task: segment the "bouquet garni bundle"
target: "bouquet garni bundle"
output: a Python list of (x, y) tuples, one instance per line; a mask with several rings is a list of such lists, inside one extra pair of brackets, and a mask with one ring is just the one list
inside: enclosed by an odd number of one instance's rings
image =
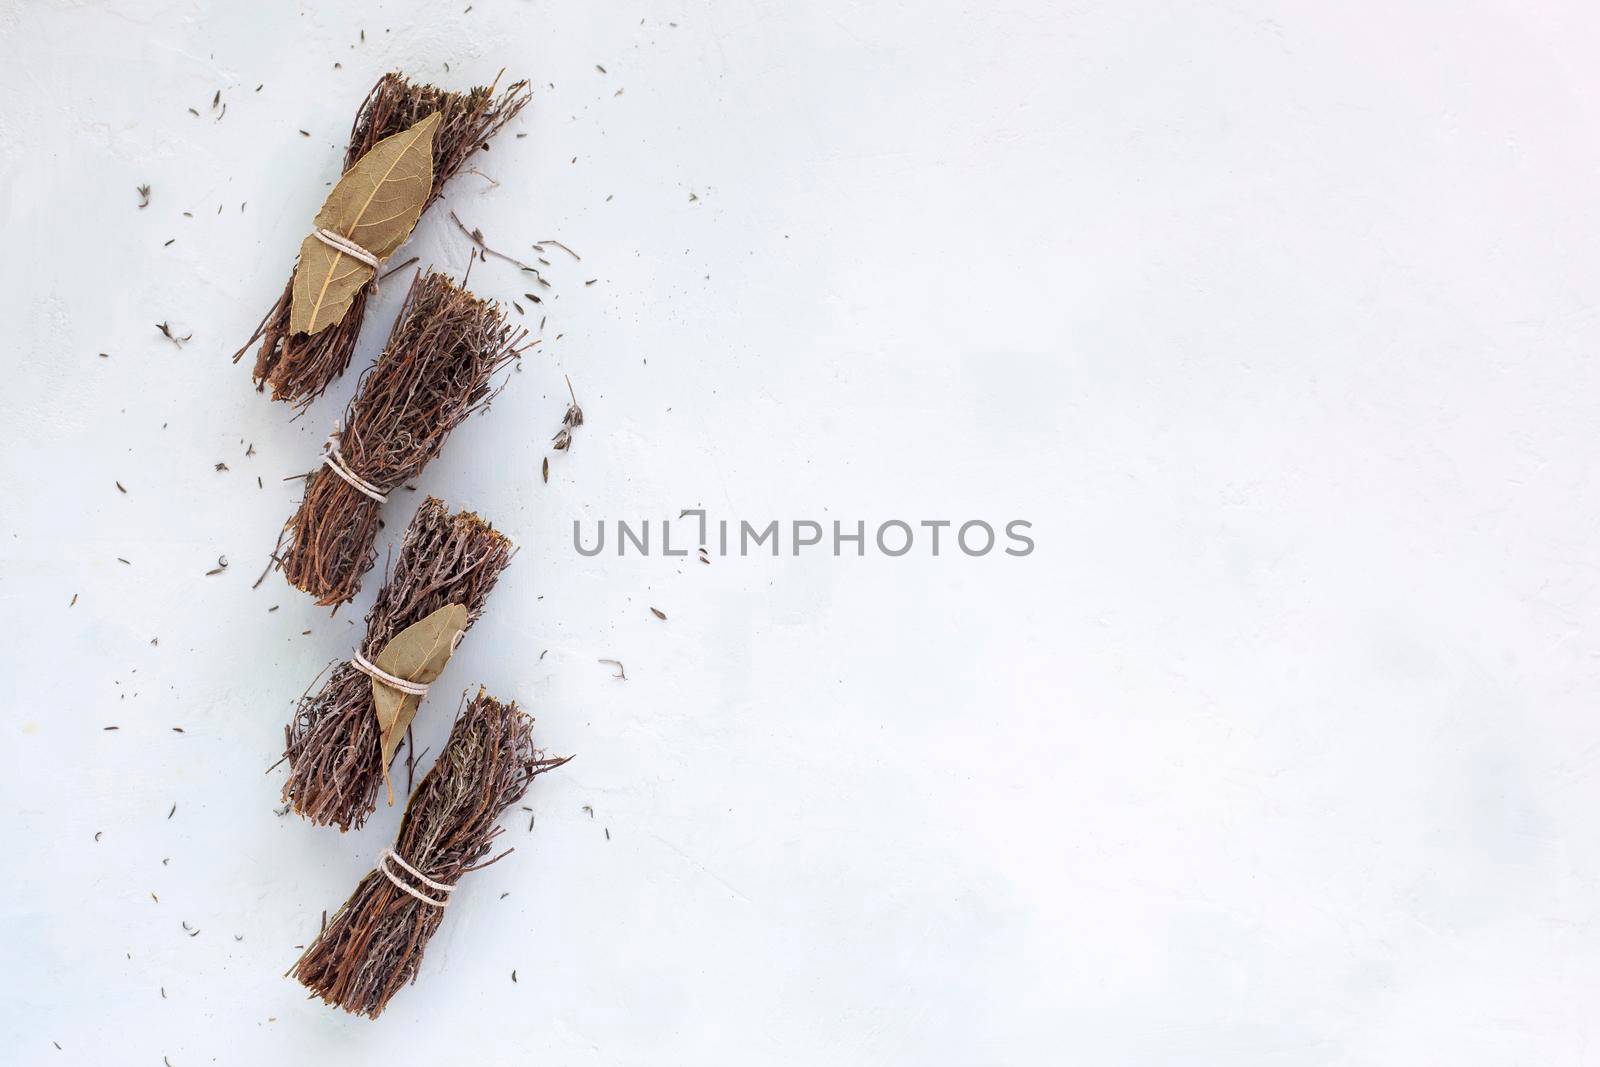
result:
[(515, 551), (510, 541), (477, 515), (464, 511), (451, 516), (442, 502), (431, 497), (422, 504), (405, 533), (396, 564), (369, 611), (365, 639), (352, 659), (335, 667), (316, 694), (303, 697), (285, 733), (289, 773), (282, 796), (292, 810), (316, 824), (358, 829), (375, 807), (380, 784), (388, 783), (388, 768), (429, 684), (438, 676), (465, 631), (481, 616), (487, 598)]
[(402, 243), (417, 220), (469, 158), (524, 108), (532, 97), (527, 81), (519, 81), (497, 94), (493, 85), (458, 93), (410, 81), (398, 73), (387, 73), (377, 82), (358, 111), (349, 140), (341, 179), (315, 223), (316, 231), (303, 242), (300, 261), (279, 298), (235, 357), (235, 363), (259, 340), (253, 376), (259, 390), (271, 386), (273, 398), (304, 408), (347, 369), (357, 340), (367, 299), (378, 282), (380, 261)]
[(495, 302), (481, 300), (442, 274), (430, 272), (416, 276), (384, 351), (363, 376), (341, 424), (330, 437), (322, 465), (309, 475), (301, 504), (284, 527), (277, 558), (288, 582), (316, 597), (319, 604), (333, 607), (355, 597), (362, 577), (376, 560), (375, 544), (382, 506), (391, 492), (418, 474), (440, 450), (451, 431), (495, 396), (494, 376), (519, 356), (527, 331), (507, 324)]
[(503, 704), (480, 691), (458, 717), (446, 746), (409, 801), (396, 842), (381, 853), (377, 863), (294, 965), (291, 973), (315, 995), (350, 1012), (375, 1019), (399, 990), (416, 978), (426, 944), (438, 928), (462, 876), (498, 861), (511, 849), (483, 863), (500, 828), (497, 818), (524, 794), (534, 778), (572, 758), (548, 758), (533, 745), (532, 720), (514, 704)]

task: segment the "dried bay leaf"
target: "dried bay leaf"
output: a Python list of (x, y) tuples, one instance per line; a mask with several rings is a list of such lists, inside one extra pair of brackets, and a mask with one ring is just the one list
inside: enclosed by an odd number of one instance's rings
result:
[[(463, 604), (450, 604), (437, 610), (394, 636), (372, 662), (389, 675), (424, 684), (431, 683), (439, 677), (467, 626), (468, 610)], [(393, 804), (393, 786), (389, 781), (388, 768), (402, 737), (417, 713), (420, 698), (394, 689), (380, 680), (372, 679), (371, 688), (381, 735), (381, 764), (389, 792), (389, 802)]]
[[(380, 141), (339, 179), (315, 219), (314, 228), (338, 233), (382, 261), (408, 238), (424, 207), (433, 184), (433, 139), (442, 115), (436, 111), (410, 128)], [(296, 333), (315, 334), (342, 320), (358, 292), (376, 273), (373, 267), (334, 248), (312, 234), (303, 240), (292, 286), (290, 326)]]

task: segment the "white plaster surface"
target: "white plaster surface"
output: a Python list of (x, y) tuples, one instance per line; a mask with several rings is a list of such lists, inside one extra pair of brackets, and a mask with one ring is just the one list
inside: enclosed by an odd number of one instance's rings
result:
[[(1600, 558), (1596, 538), (1600, 14), (1588, 3), (947, 2), (225, 3), (0, 1), (0, 694), (6, 762), (0, 778), (0, 1060), (28, 1064), (1541, 1064), (1599, 1062)], [(517, 256), (554, 237), (584, 257), (553, 256), (543, 341), (488, 414), (461, 428), (418, 486), (495, 519), (523, 549), (418, 722), (419, 744), (438, 752), (458, 691), (479, 683), (532, 709), (548, 749), (578, 756), (508, 817), (511, 858), (465, 881), (414, 985), (374, 1024), (308, 1001), (283, 971), (395, 832), (399, 808), (346, 837), (276, 815), (282, 728), (297, 693), (355, 641), (377, 581), (333, 618), (275, 577), (250, 589), (355, 374), (295, 422), (228, 359), (276, 293), (336, 165), (354, 106), (387, 68), (462, 88), (504, 68), (539, 85), (535, 104), (421, 222), (407, 253), (459, 273), (469, 252), (447, 209)], [(681, 559), (574, 553), (572, 521), (666, 519), (695, 506), (729, 520), (1032, 520), (1033, 555)], [(551, 454), (566, 373), (588, 414), (571, 454)], [(520, 299), (526, 276), (491, 260), (471, 273), (483, 295)], [(368, 317), (358, 365), (375, 354), (401, 296), (392, 285)], [(417, 498), (402, 493), (380, 547), (387, 552)]]

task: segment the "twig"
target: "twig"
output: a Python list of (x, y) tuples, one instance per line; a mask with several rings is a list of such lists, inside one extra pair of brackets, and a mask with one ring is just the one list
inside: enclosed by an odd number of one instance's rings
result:
[(452, 210), (449, 214), (451, 218), (466, 236), (476, 244), (483, 254), (494, 256), (512, 264), (524, 271), (530, 272), (544, 281), (538, 269), (511, 256), (491, 248), (485, 243), (481, 230), (477, 229), (469, 229)]
[(382, 274), (380, 280), (385, 280), (393, 274), (420, 261), (420, 257), (416, 256), (412, 256), (411, 258), (389, 269)]
[(542, 246), (547, 244), (556, 246), (569, 254), (576, 260), (581, 261), (581, 257), (573, 250), (559, 241), (554, 239), (546, 239), (535, 243), (534, 247), (542, 251)]

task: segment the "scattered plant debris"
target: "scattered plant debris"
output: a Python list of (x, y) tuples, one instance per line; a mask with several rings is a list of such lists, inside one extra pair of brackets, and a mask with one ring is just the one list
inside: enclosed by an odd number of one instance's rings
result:
[(553, 448), (558, 451), (565, 451), (570, 448), (572, 440), (571, 431), (579, 426), (583, 425), (584, 419), (583, 413), (576, 400), (570, 378), (564, 375), (571, 399), (569, 406), (564, 414), (562, 421), (562, 427), (553, 439)]
[(164, 321), (156, 324), (158, 331), (176, 346), (181, 349), (184, 343), (192, 339), (192, 333), (181, 337), (177, 336), (172, 330), (169, 322)]

